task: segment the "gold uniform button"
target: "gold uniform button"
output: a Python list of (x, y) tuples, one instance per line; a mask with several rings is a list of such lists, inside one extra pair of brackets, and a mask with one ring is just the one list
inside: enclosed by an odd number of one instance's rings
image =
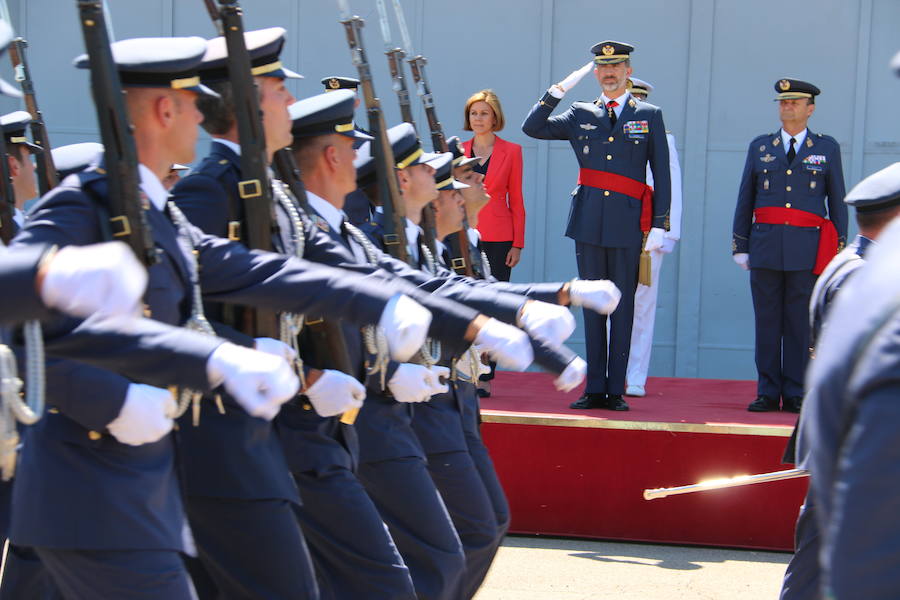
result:
[(54, 407), (52, 407), (48, 409), (48, 413), (53, 414), (59, 414), (60, 411), (56, 408)]
[(608, 191), (604, 191), (604, 196), (609, 196), (610, 194), (610, 192)]
[(788, 192), (792, 191), (792, 190), (791, 186), (786, 186), (786, 191)]
[(102, 438), (102, 434), (96, 431), (88, 431), (88, 436), (91, 441), (96, 441)]
[(791, 208), (791, 203), (787, 203), (786, 202), (785, 207), (790, 208)]
[(608, 139), (609, 142), (613, 142), (614, 141), (614, 137), (612, 136), (611, 135)]
[(312, 410), (312, 405), (308, 403), (304, 403), (302, 407), (303, 409), (303, 410), (307, 411)]
[(787, 175), (791, 175), (792, 174), (792, 170), (790, 169), (789, 168), (786, 172)]
[(611, 160), (612, 159), (612, 155), (609, 155), (609, 153), (606, 157), (607, 160)]

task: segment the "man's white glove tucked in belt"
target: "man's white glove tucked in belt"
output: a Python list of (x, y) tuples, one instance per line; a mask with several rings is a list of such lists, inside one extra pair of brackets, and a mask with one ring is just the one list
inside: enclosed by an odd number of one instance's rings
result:
[(569, 286), (569, 294), (570, 304), (574, 306), (581, 306), (602, 314), (610, 314), (616, 309), (621, 298), (621, 293), (612, 281), (606, 280), (588, 280), (574, 279)]
[[(276, 416), (282, 404), (295, 396), (299, 388), (299, 380), (292, 367), (285, 359), (283, 350), (279, 348), (274, 355), (229, 343), (224, 343), (211, 354), (207, 364), (207, 375), (213, 387), (222, 384), (249, 415), (271, 420)], [(262, 347), (271, 347), (268, 343)]]
[(172, 417), (176, 411), (177, 405), (173, 395), (169, 390), (143, 384), (133, 383), (128, 386), (125, 400), (118, 416), (106, 426), (109, 433), (120, 442), (127, 445), (136, 446), (159, 441), (172, 430), (174, 422)]
[(383, 311), (378, 324), (383, 330), (392, 358), (399, 362), (406, 362), (421, 348), (424, 343), (432, 318), (431, 312), (404, 294), (398, 294), (390, 299)]
[(534, 338), (547, 342), (554, 347), (558, 347), (564, 343), (575, 330), (576, 326), (575, 320), (568, 308), (539, 301), (527, 301), (524, 306), (518, 318), (518, 325)]
[(484, 351), (501, 366), (510, 370), (525, 371), (534, 359), (530, 340), (527, 334), (521, 330), (492, 318), (489, 318), (478, 332), (474, 341)]
[(351, 376), (339, 371), (326, 369), (315, 383), (308, 388), (304, 393), (318, 414), (324, 417), (329, 417), (344, 413), (349, 410), (361, 407), (366, 396), (365, 388), (361, 383)]

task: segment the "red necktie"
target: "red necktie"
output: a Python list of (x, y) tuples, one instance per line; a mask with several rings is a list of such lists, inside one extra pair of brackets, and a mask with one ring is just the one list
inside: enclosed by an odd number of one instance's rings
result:
[(618, 106), (618, 103), (613, 100), (606, 104), (607, 111), (611, 122), (611, 125), (615, 126), (617, 118), (615, 113), (614, 108)]

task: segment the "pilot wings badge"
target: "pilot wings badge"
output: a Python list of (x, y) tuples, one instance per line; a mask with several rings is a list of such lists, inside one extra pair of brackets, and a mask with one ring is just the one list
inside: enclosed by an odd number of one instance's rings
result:
[(775, 156), (771, 156), (773, 155), (767, 153), (765, 156), (760, 157), (760, 158), (764, 163), (768, 163), (773, 161), (775, 160)]
[(580, 124), (580, 127), (585, 130), (589, 131), (597, 128), (597, 126), (589, 123), (582, 123), (584, 124)]

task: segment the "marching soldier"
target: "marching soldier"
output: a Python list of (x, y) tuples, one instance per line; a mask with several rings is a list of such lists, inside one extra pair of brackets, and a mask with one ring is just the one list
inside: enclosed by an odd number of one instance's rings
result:
[[(900, 163), (876, 173), (862, 181), (847, 194), (844, 203), (855, 208), (859, 233), (851, 243), (830, 262), (819, 277), (812, 293), (809, 307), (811, 336), (813, 352), (817, 341), (830, 321), (827, 317), (840, 292), (853, 285), (853, 276), (866, 262), (866, 257), (883, 231), (900, 212), (900, 201), (889, 192), (900, 180)], [(812, 600), (819, 598), (821, 582), (819, 563), (820, 541), (812, 494), (808, 493), (797, 520), (795, 539), (795, 552), (786, 570), (780, 600)], [(796, 458), (794, 449), (796, 427), (789, 441), (783, 462), (796, 463), (799, 468), (809, 468), (805, 457)]]
[[(627, 384), (626, 396), (645, 397), (645, 386), (648, 373), (652, 348), (657, 302), (659, 290), (661, 265), (666, 254), (671, 253), (680, 237), (682, 206), (682, 178), (678, 155), (673, 134), (666, 132), (669, 154), (671, 186), (670, 227), (660, 248), (650, 253), (651, 261), (651, 285), (638, 284), (635, 296), (634, 321), (626, 377)], [(645, 101), (654, 88), (649, 82), (631, 76), (630, 94), (639, 100)], [(652, 188), (654, 184), (652, 172), (648, 164), (646, 183)]]
[[(189, 598), (193, 595), (179, 553), (190, 548), (174, 463), (173, 440), (166, 435), (172, 426), (174, 400), (167, 390), (138, 384), (107, 371), (77, 368), (62, 362), (47, 370), (57, 380), (49, 386), (48, 402), (57, 408), (29, 430), (13, 495), (12, 543), (34, 547), (65, 596), (72, 598), (121, 597), (123, 588), (131, 598)], [(197, 233), (170, 203), (160, 181), (174, 162), (191, 162), (200, 116), (195, 107), (196, 95), (212, 93), (198, 82), (197, 69), (207, 48), (201, 37), (118, 41), (112, 47), (134, 128), (146, 214), (161, 261), (149, 269), (147, 311), (157, 320), (179, 325), (188, 319), (201, 320), (200, 308), (190, 300), (197, 286), (220, 299), (300, 312), (311, 310), (342, 316), (362, 324), (381, 321), (387, 328), (389, 343), (404, 356), (424, 338), (427, 320), (401, 332), (392, 313), (404, 304), (419, 308), (384, 284), (375, 287), (356, 275), (272, 254), (248, 252), (239, 244)], [(17, 247), (39, 244), (80, 245), (102, 241), (109, 233), (105, 219), (106, 171), (100, 165), (71, 178), (42, 199), (16, 241)], [(296, 392), (297, 382), (281, 358), (257, 353), (226, 343), (210, 355), (205, 371), (196, 374), (196, 390), (222, 383), (245, 411), (268, 420), (275, 416), (279, 406)], [(78, 58), (78, 67), (88, 67), (87, 57)], [(73, 523), (90, 523), (90, 527), (72, 527)], [(304, 589), (316, 590), (314, 583), (307, 582)], [(147, 435), (148, 422), (157, 427)], [(159, 45), (167, 50), (161, 59)]]
[(811, 132), (806, 126), (815, 109), (815, 97), (821, 92), (816, 86), (800, 80), (785, 78), (774, 83), (782, 126), (776, 133), (758, 136), (750, 144), (738, 195), (734, 218), (732, 250), (734, 260), (742, 268), (749, 271), (755, 318), (755, 358), (758, 375), (757, 398), (747, 408), (754, 412), (784, 410), (798, 413), (802, 404), (804, 375), (809, 353), (809, 299), (817, 276), (845, 243), (847, 231), (847, 210), (843, 200), (845, 190), (839, 145), (832, 137)]
[[(566, 235), (575, 241), (579, 276), (586, 279), (610, 279), (622, 291), (622, 299), (617, 310), (610, 316), (610, 337), (607, 341), (607, 317), (587, 310), (584, 315), (587, 350), (588, 374), (585, 394), (570, 406), (577, 409), (603, 408), (625, 412), (629, 407), (623, 398), (634, 315), (634, 296), (638, 280), (641, 252), (649, 253), (663, 247), (665, 231), (669, 229), (669, 211), (671, 192), (668, 147), (662, 113), (658, 107), (635, 99), (627, 90), (627, 81), (632, 72), (630, 56), (634, 49), (630, 44), (606, 40), (593, 46), (595, 74), (603, 92), (595, 102), (576, 102), (562, 115), (551, 117), (551, 113), (568, 90), (587, 73), (587, 65), (559, 84), (553, 85), (527, 116), (521, 129), (533, 138), (568, 140), (576, 154), (580, 168), (578, 183), (573, 195)], [(655, 185), (652, 191), (645, 183), (648, 162)]]
[[(896, 520), (889, 517), (900, 499), (896, 436), (898, 384), (896, 374), (900, 368), (900, 355), (896, 342), (900, 333), (900, 312), (896, 303), (900, 286), (895, 274), (900, 251), (900, 225), (895, 218), (870, 246), (864, 263), (844, 286), (829, 309), (807, 377), (808, 389), (800, 420), (797, 455), (811, 471), (808, 499), (816, 512), (813, 527), (798, 530), (798, 540), (814, 544), (817, 532), (819, 549), (807, 548), (805, 574), (813, 579), (786, 581), (787, 598), (803, 597), (888, 599), (897, 597), (900, 587), (897, 554), (898, 527)], [(866, 178), (848, 194), (848, 202), (874, 218), (878, 212), (896, 212), (900, 202), (900, 163), (896, 163)], [(818, 569), (808, 563), (818, 554)], [(819, 583), (818, 595), (807, 586)]]

